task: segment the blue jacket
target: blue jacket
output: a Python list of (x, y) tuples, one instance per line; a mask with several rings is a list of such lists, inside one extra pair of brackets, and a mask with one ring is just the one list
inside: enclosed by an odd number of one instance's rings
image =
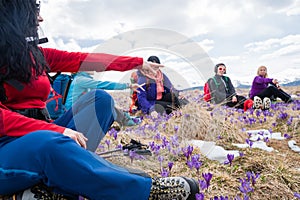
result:
[(129, 84), (125, 83), (119, 83), (107, 81), (100, 81), (94, 80), (92, 76), (85, 72), (78, 72), (78, 73), (74, 75), (73, 80), (70, 86), (70, 87), (65, 104), (65, 106), (67, 110), (71, 108), (73, 104), (77, 101), (79, 97), (92, 89), (96, 89), (115, 90), (123, 90), (129, 88)]
[[(147, 78), (139, 71), (137, 71), (138, 78), (138, 82), (136, 83), (141, 84), (146, 83), (143, 87), (145, 91), (143, 91), (140, 89), (139, 88), (139, 93), (137, 94), (138, 102), (138, 109), (142, 110), (143, 113), (148, 114), (154, 110), (154, 106), (156, 101), (157, 92), (156, 91), (156, 85), (155, 80)], [(177, 92), (174, 88), (171, 82), (168, 77), (164, 74), (163, 75), (163, 81), (164, 89), (164, 93)]]

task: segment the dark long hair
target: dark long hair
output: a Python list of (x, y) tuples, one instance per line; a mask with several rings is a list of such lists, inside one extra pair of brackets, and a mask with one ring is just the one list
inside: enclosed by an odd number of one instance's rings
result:
[[(43, 71), (48, 70), (47, 64), (40, 50), (37, 45), (39, 40), (29, 42), (25, 39), (29, 37), (38, 38), (37, 29), (37, 15), (39, 11), (37, 7), (36, 0), (0, 0), (0, 75), (0, 81), (13, 79), (28, 83), (33, 78), (35, 78), (43, 73)], [(35, 71), (35, 77), (32, 76), (32, 71)]]

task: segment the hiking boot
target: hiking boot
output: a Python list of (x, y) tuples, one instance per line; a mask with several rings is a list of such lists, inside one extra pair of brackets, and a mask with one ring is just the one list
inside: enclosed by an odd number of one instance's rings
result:
[(139, 118), (130, 116), (127, 112), (124, 112), (124, 116), (122, 122), (121, 121), (122, 126), (133, 126), (137, 125), (141, 123), (141, 119)]
[(263, 108), (263, 103), (260, 97), (256, 96), (254, 97), (253, 108), (255, 109), (259, 109)]
[(290, 98), (284, 103), (293, 103), (293, 99), (291, 98)]
[(150, 193), (149, 200), (196, 200), (196, 196), (195, 198), (196, 193), (199, 193), (199, 186), (197, 181), (196, 180), (184, 177), (167, 177), (165, 178), (156, 178), (152, 179), (152, 185)]
[(270, 98), (266, 97), (263, 99), (263, 108), (264, 110), (268, 110), (269, 109), (271, 105), (271, 101)]
[(33, 187), (16, 194), (11, 195), (7, 196), (0, 196), (0, 199), (3, 200), (71, 200), (76, 198), (74, 197), (67, 197), (60, 194), (54, 193), (51, 189), (44, 185), (40, 184), (40, 185), (33, 186)]

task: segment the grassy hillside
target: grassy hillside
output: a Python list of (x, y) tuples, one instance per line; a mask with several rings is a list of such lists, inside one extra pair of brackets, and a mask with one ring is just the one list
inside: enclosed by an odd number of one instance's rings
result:
[[(147, 145), (152, 152), (152, 156), (140, 157), (136, 155), (124, 156), (120, 154), (113, 154), (107, 159), (123, 166), (141, 169), (147, 172), (152, 176), (187, 176), (197, 178), (203, 183), (204, 179), (201, 173), (211, 173), (212, 177), (209, 188), (201, 190), (207, 200), (214, 197), (226, 196), (230, 199), (241, 198), (246, 195), (253, 199), (296, 199), (294, 193), (300, 193), (300, 154), (293, 151), (288, 147), (288, 141), (295, 140), (300, 147), (300, 98), (297, 96), (297, 100), (290, 104), (285, 104), (279, 101), (273, 103), (269, 111), (251, 110), (245, 112), (223, 107), (214, 107), (202, 100), (203, 91), (197, 90), (185, 91), (185, 96), (190, 100), (190, 104), (168, 116), (160, 116), (156, 118), (145, 115), (142, 123), (134, 127), (121, 127), (120, 131), (111, 130), (104, 139), (99, 147), (99, 151), (113, 149), (118, 145), (123, 145), (129, 142), (131, 138), (138, 140)], [(240, 156), (234, 158), (230, 165), (207, 159), (198, 147), (189, 145), (189, 141), (194, 139), (212, 141), (228, 150), (236, 150), (240, 151)], [(236, 143), (245, 143), (249, 137), (246, 130), (266, 129), (272, 132), (279, 132), (286, 138), (282, 140), (266, 139), (266, 143), (269, 147), (273, 147), (275, 151), (269, 152), (254, 148), (240, 149), (231, 144)], [(129, 92), (112, 93), (117, 105), (127, 111), (130, 103)], [(300, 87), (284, 87), (291, 94), (300, 95)], [(248, 90), (238, 90), (238, 94), (247, 94)], [(210, 112), (208, 108), (213, 108)]]

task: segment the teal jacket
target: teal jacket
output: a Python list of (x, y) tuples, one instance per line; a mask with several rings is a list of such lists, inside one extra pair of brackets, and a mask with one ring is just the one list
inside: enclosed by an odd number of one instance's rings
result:
[(74, 103), (78, 100), (79, 97), (92, 89), (96, 89), (115, 90), (123, 90), (129, 88), (129, 84), (125, 83), (121, 83), (106, 81), (102, 81), (94, 80), (92, 76), (85, 72), (78, 72), (73, 76), (73, 80), (70, 86), (65, 104), (66, 109), (70, 109)]

